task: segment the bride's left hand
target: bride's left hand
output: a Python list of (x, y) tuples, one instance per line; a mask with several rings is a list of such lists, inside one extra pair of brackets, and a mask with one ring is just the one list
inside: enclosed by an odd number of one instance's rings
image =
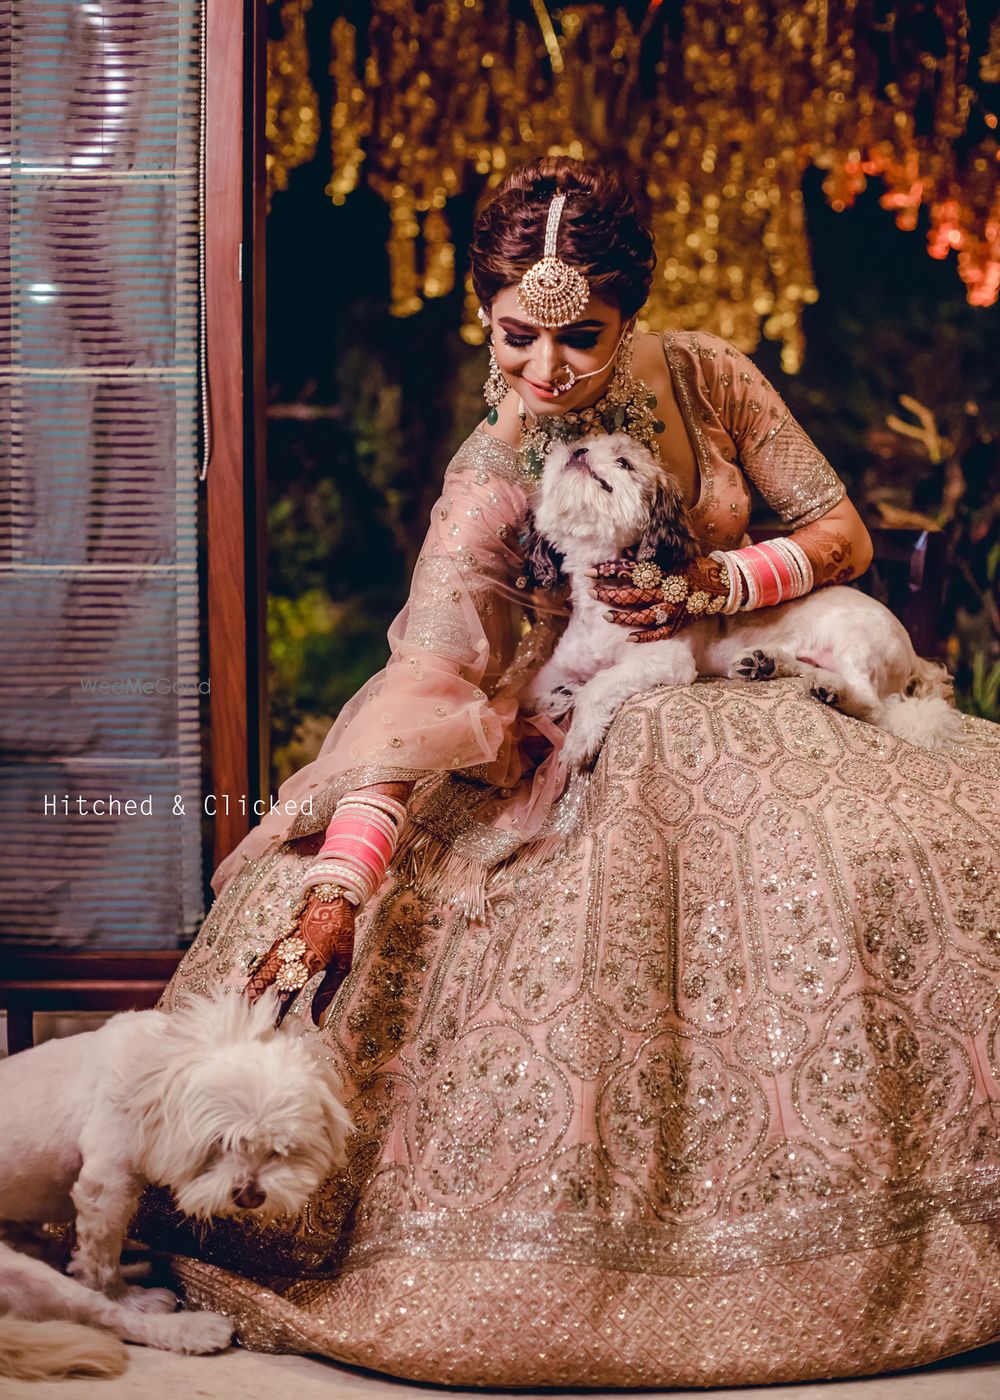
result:
[[(639, 563), (625, 556), (598, 565), (586, 572), (595, 580), (590, 595), (608, 606), (607, 620), (631, 629), (629, 640), (635, 642), (650, 642), (669, 638), (706, 612), (717, 612), (728, 593), (728, 580), (724, 580), (717, 561), (704, 557), (696, 558), (690, 565), (665, 573), (655, 562)], [(688, 608), (687, 599), (672, 601), (663, 596), (664, 577), (682, 578), (688, 593), (703, 593), (707, 595), (705, 605), (696, 610)]]

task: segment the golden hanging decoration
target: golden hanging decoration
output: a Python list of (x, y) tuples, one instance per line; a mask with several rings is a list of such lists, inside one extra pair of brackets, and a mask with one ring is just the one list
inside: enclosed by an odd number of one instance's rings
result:
[[(683, 0), (678, 38), (671, 38), (658, 2), (634, 26), (621, 8), (582, 3), (556, 10), (532, 0), (532, 17), (513, 19), (505, 0), (429, 0), (418, 10), (407, 0), (373, 0), (363, 71), (359, 71), (357, 33), (341, 19), (332, 30), (333, 115), (331, 199), (340, 204), (362, 172), (389, 206), (392, 312), (406, 316), (454, 287), (454, 255), (446, 203), (458, 192), (476, 188), (485, 202), (510, 167), (543, 153), (614, 159), (644, 178), (659, 259), (643, 326), (711, 329), (749, 352), (763, 334), (781, 343), (783, 368), (797, 370), (803, 354), (802, 308), (816, 299), (801, 185), (807, 167), (818, 166), (831, 208), (847, 209), (873, 177), (885, 182), (881, 202), (902, 228), (915, 229), (921, 208), (929, 215), (928, 252), (939, 259), (954, 251), (972, 305), (990, 306), (1000, 293), (1000, 160), (996, 115), (982, 108), (967, 78), (994, 83), (1000, 70), (1000, 21), (995, 23), (976, 74), (970, 75), (969, 19), (963, 0), (940, 0), (932, 53), (927, 8), (896, 4), (873, 29), (870, 7), (852, 0)], [(464, 339), (481, 343), (478, 302), (466, 278)], [(972, 116), (983, 131), (975, 145), (967, 137)], [(891, 56), (892, 82), (881, 84), (885, 54)], [(305, 12), (303, 1), (282, 6), (282, 15)]]
[(268, 203), (275, 192), (287, 189), (290, 170), (312, 159), (317, 150), (320, 131), (318, 97), (309, 77), (309, 54), (304, 17), (311, 7), (312, 0), (287, 0), (279, 7), (283, 33), (280, 39), (267, 41), (267, 72), (265, 128), (267, 151), (265, 159)]
[(332, 176), (324, 191), (335, 205), (342, 205), (348, 196), (357, 186), (364, 157), (364, 142), (370, 132), (372, 123), (374, 75), (366, 72), (363, 82), (357, 75), (357, 33), (355, 27), (341, 16), (332, 24), (330, 73), (333, 80), (334, 97), (331, 115), (331, 142)]

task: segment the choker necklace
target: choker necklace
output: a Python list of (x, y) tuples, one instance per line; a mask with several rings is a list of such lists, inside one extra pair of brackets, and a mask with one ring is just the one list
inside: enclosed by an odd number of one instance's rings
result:
[(664, 423), (654, 415), (658, 400), (647, 384), (632, 373), (630, 365), (632, 337), (630, 332), (623, 340), (616, 358), (614, 374), (605, 394), (593, 404), (558, 415), (535, 416), (534, 423), (528, 424), (526, 404), (519, 399), (519, 417), (522, 437), (519, 459), (523, 475), (533, 481), (541, 475), (546, 456), (553, 443), (587, 435), (624, 432), (660, 457), (655, 435), (664, 432)]

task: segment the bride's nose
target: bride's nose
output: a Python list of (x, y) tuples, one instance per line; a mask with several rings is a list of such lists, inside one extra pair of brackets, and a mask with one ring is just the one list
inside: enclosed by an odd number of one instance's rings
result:
[(539, 337), (533, 359), (533, 367), (536, 372), (539, 382), (549, 383), (553, 381), (556, 371), (563, 362), (560, 356), (559, 349), (554, 337)]

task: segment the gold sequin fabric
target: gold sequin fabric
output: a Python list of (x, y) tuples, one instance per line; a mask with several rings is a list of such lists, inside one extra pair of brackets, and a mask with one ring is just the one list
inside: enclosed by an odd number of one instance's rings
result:
[[(647, 1387), (731, 1385), (867, 1373), (918, 1364), (989, 1340), (1000, 1332), (1000, 890), (997, 875), (1000, 727), (966, 718), (964, 740), (932, 754), (823, 707), (783, 680), (766, 683), (704, 682), (634, 697), (616, 718), (590, 781), (579, 823), (555, 852), (497, 886), (482, 919), (394, 883), (361, 918), (355, 964), (319, 1034), (344, 1080), (357, 1127), (347, 1165), (288, 1226), (189, 1229), (157, 1198), (144, 1206), (142, 1233), (171, 1251), (188, 1298), (234, 1317), (245, 1346), (310, 1352), (420, 1380), (460, 1385)], [(287, 914), (317, 835), (251, 863), (224, 891), (165, 996), (237, 982)]]
[(700, 538), (727, 549), (741, 542), (750, 520), (751, 484), (779, 517), (795, 530), (821, 517), (843, 498), (847, 489), (831, 465), (795, 419), (777, 391), (748, 357), (719, 336), (700, 331), (661, 333), (664, 353), (700, 473), (699, 496), (689, 514), (693, 527)]

